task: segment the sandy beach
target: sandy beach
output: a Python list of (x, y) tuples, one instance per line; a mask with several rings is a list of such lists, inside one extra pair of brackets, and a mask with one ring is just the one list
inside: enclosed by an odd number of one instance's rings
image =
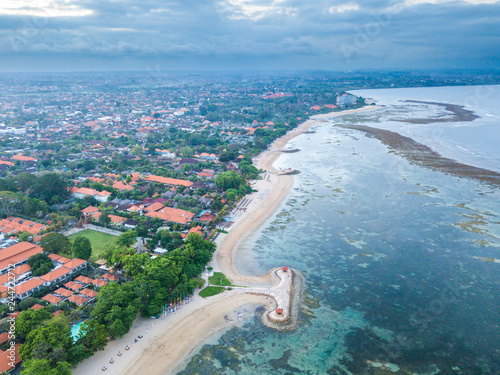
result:
[[(135, 374), (163, 375), (175, 373), (183, 368), (192, 355), (198, 351), (202, 343), (216, 334), (221, 334), (233, 325), (244, 322), (254, 315), (256, 307), (265, 305), (267, 310), (273, 308), (275, 302), (268, 297), (247, 294), (233, 290), (205, 299), (195, 295), (189, 303), (184, 305), (177, 311), (164, 319), (138, 319), (129, 333), (122, 338), (110, 341), (104, 351), (97, 353), (77, 366), (72, 374), (83, 375), (103, 373), (110, 375)], [(268, 150), (259, 155), (256, 161), (256, 166), (266, 171), (263, 179), (255, 181), (253, 188), (258, 191), (245, 197), (247, 203), (243, 209), (237, 212), (234, 222), (227, 234), (220, 234), (216, 241), (217, 249), (211, 266), (216, 270), (221, 270), (235, 285), (270, 286), (278, 281), (271, 271), (261, 276), (246, 276), (239, 273), (235, 263), (235, 257), (240, 243), (244, 237), (256, 230), (268, 219), (272, 216), (284, 201), (293, 185), (293, 175), (279, 175), (273, 166), (287, 142), (316, 125), (333, 117), (377, 109), (377, 106), (367, 106), (359, 109), (316, 115), (274, 142)], [(139, 335), (144, 335), (136, 344), (132, 341)], [(125, 351), (125, 345), (129, 345), (130, 350)], [(101, 371), (103, 366), (107, 367), (106, 372)], [(109, 363), (112, 357), (115, 363)], [(119, 350), (123, 355), (117, 356)]]

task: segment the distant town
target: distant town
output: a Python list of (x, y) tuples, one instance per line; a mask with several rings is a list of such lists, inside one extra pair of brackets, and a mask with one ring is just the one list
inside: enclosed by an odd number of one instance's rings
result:
[(231, 226), (231, 211), (244, 196), (252, 192), (252, 182), (261, 178), (261, 172), (253, 163), (253, 158), (268, 148), (271, 143), (314, 115), (361, 107), (372, 104), (346, 91), (364, 88), (467, 85), (498, 83), (500, 77), (487, 72), (425, 72), (269, 74), (179, 74), (154, 72), (123, 73), (7, 74), (0, 76), (0, 304), (0, 372), (18, 371), (22, 374), (70, 374), (72, 367), (105, 347), (109, 339), (123, 336), (129, 331), (137, 315), (154, 318), (205, 285), (200, 276), (215, 250), (214, 238)]

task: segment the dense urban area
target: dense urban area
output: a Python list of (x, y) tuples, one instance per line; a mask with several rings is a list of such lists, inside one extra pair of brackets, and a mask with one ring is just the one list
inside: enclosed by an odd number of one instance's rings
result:
[[(70, 374), (72, 367), (105, 347), (109, 339), (121, 337), (128, 332), (137, 316), (155, 317), (204, 286), (201, 275), (215, 250), (214, 239), (232, 224), (231, 211), (246, 194), (252, 192), (252, 182), (262, 177), (252, 159), (268, 147), (272, 142), (312, 116), (371, 104), (345, 91), (365, 88), (467, 85), (497, 83), (500, 77), (480, 72), (393, 72), (278, 74), (271, 73), (195, 74), (146, 71), (131, 73), (7, 74), (0, 76), (0, 290), (1, 294), (0, 317), (0, 372), (14, 371), (24, 374)], [(12, 347), (16, 353), (14, 367), (9, 357)]]

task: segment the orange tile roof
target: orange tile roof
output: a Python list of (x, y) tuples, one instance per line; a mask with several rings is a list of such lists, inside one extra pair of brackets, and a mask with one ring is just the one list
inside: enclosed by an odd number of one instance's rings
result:
[(75, 279), (76, 282), (79, 282), (83, 284), (90, 284), (92, 281), (92, 279), (81, 275), (76, 278)]
[(195, 214), (188, 211), (172, 208), (167, 207), (155, 212), (150, 212), (145, 215), (154, 218), (159, 218), (165, 221), (169, 221), (182, 224), (185, 224), (191, 221), (195, 215)]
[(30, 271), (31, 271), (31, 267), (28, 263), (21, 265), (12, 270), (11, 272), (18, 276)]
[(64, 311), (60, 310), (58, 310), (52, 314), (55, 318), (56, 317), (61, 314), (64, 314)]
[(35, 277), (15, 287), (14, 290), (16, 294), (21, 295), (31, 290), (44, 284), (45, 284), (45, 281), (40, 278)]
[(40, 279), (44, 280), (48, 282), (51, 282), (58, 279), (63, 276), (67, 275), (71, 273), (71, 270), (65, 267), (60, 267), (44, 275), (40, 276)]
[(120, 223), (126, 221), (127, 219), (123, 217), (115, 215), (109, 215), (109, 217), (111, 220), (111, 222), (116, 223)]
[(19, 154), (17, 155), (16, 155), (11, 158), (12, 160), (27, 161), (37, 161), (37, 159), (32, 157), (26, 156)]
[(64, 263), (64, 267), (67, 268), (71, 269), (71, 270), (83, 264), (87, 263), (87, 261), (82, 259), (76, 258), (75, 258), (70, 261), (66, 263)]
[(111, 281), (117, 281), (119, 278), (117, 276), (110, 273), (107, 273), (103, 275), (102, 274), (101, 278), (104, 279)]
[(81, 290), (79, 293), (84, 295), (90, 298), (93, 298), (97, 296), (98, 294), (97, 292), (86, 288), (86, 289)]
[(71, 261), (71, 259), (61, 256), (60, 257), (56, 259), (56, 261), (62, 264), (63, 264), (67, 263)]
[(44, 300), (52, 304), (56, 304), (62, 301), (62, 299), (61, 298), (56, 296), (52, 294), (48, 294), (41, 298)]
[(108, 281), (103, 280), (99, 279), (94, 279), (96, 280), (92, 280), (92, 284), (96, 285), (97, 286), (102, 287), (108, 284)]
[(0, 270), (3, 269), (8, 268), (10, 264), (15, 264), (27, 260), (31, 256), (43, 252), (42, 247), (28, 242), (21, 242), (1, 250), (0, 251)]
[(76, 303), (77, 305), (81, 305), (88, 301), (88, 298), (82, 296), (76, 295), (72, 295), (66, 300)]
[(57, 254), (49, 254), (48, 256), (51, 260), (55, 261), (53, 260), (57, 260), (61, 258), (61, 256)]
[(134, 187), (131, 186), (120, 181), (113, 183), (112, 187), (119, 190), (124, 191), (134, 190)]
[(36, 310), (46, 307), (40, 304), (36, 304), (31, 307), (29, 308), (35, 310)]
[(188, 187), (194, 184), (193, 183), (193, 182), (185, 180), (176, 179), (158, 176), (152, 175), (150, 175), (146, 177), (145, 176), (144, 180), (166, 184), (173, 185), (179, 185)]
[(72, 281), (65, 283), (64, 286), (66, 288), (75, 291), (77, 291), (82, 288), (82, 285), (79, 283)]
[(15, 163), (7, 161), (1, 160), (0, 159), (0, 164), (12, 166), (16, 164)]
[(99, 212), (99, 208), (98, 208), (94, 206), (89, 206), (84, 209), (80, 211), (84, 214), (92, 214), (98, 212)]
[(203, 228), (200, 226), (196, 226), (198, 227), (194, 227), (189, 230), (188, 234), (193, 233), (197, 233), (201, 236), (203, 236)]
[(21, 360), (19, 353), (19, 349), (21, 345), (20, 343), (16, 344), (15, 343), (14, 352), (15, 350), (14, 357), (14, 361), (10, 358), (11, 356), (10, 350), (3, 351), (0, 355), (0, 372), (6, 372), (12, 370), (13, 368), (11, 365), (12, 361), (15, 367), (19, 362), (20, 364)]
[(5, 333), (0, 334), (0, 345), (7, 341), (9, 338), (9, 333), (7, 332), (3, 332)]
[(150, 212), (157, 211), (165, 207), (166, 206), (158, 202), (155, 202), (148, 206), (144, 209), (146, 212)]
[(105, 191), (100, 192), (96, 190), (88, 188), (75, 188), (77, 189), (72, 189), (72, 193), (78, 193), (86, 195), (94, 196), (95, 195), (102, 196), (106, 196), (111, 195), (111, 193), (104, 190)]
[(74, 294), (73, 292), (68, 290), (64, 288), (60, 288), (56, 290), (52, 293), (58, 294), (64, 297), (68, 297)]

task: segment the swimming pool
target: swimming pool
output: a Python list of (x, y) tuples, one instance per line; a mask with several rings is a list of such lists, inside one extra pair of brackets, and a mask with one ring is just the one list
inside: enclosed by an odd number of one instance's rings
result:
[(71, 327), (71, 335), (73, 339), (73, 342), (75, 342), (78, 340), (78, 336), (80, 332), (81, 326), (84, 321), (82, 321)]

